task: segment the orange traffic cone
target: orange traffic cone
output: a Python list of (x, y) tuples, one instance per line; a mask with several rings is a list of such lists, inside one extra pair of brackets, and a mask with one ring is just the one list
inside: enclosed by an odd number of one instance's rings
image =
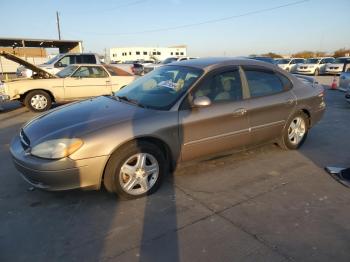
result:
[(331, 89), (334, 89), (332, 90), (337, 89), (337, 81), (335, 75), (331, 84)]

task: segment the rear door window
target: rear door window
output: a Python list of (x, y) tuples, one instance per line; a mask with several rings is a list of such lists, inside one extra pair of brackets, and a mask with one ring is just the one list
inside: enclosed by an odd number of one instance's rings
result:
[[(245, 69), (245, 73), (250, 93), (250, 97), (259, 97), (276, 94), (284, 91), (285, 89), (284, 85), (280, 77), (284, 77), (276, 75), (273, 71), (268, 70), (256, 69)], [(283, 79), (286, 81), (288, 79)], [(285, 83), (288, 85), (288, 82)]]
[(89, 64), (96, 64), (96, 60), (95, 55), (81, 55), (82, 59), (82, 63)]

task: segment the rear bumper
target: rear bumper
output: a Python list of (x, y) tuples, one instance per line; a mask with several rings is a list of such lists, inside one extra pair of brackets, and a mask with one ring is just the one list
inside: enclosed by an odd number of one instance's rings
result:
[(57, 160), (52, 160), (37, 158), (25, 152), (18, 136), (16, 136), (11, 143), (10, 150), (15, 167), (26, 181), (35, 187), (51, 191), (75, 189), (77, 188), (94, 189), (99, 189), (100, 187), (105, 165), (108, 159), (108, 156), (104, 156), (78, 160), (71, 160), (69, 157)]
[(325, 105), (324, 107), (316, 111), (312, 112), (311, 119), (310, 127), (312, 127), (319, 122), (322, 118), (325, 112)]

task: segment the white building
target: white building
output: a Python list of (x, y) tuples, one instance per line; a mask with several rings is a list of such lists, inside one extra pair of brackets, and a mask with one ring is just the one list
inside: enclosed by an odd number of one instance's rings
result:
[(169, 57), (180, 57), (187, 56), (187, 47), (183, 45), (184, 46), (162, 47), (127, 47), (109, 48), (109, 55), (110, 61), (123, 62), (133, 60), (147, 60), (151, 59), (155, 60), (159, 60), (161, 61)]

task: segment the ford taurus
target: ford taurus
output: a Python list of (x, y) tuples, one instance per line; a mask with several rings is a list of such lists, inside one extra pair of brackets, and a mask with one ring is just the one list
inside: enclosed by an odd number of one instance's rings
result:
[(323, 89), (316, 84), (298, 78), (271, 64), (250, 59), (204, 58), (173, 63), (163, 66), (140, 78), (114, 94), (77, 102), (47, 112), (28, 122), (13, 139), (10, 148), (14, 163), (25, 180), (36, 187), (49, 190), (62, 190), (78, 188), (98, 189), (103, 185), (107, 190), (127, 199), (140, 197), (153, 193), (160, 186), (162, 179), (167, 172), (174, 169), (178, 163), (244, 148), (268, 142), (277, 143), (284, 149), (297, 149), (303, 144), (310, 128), (320, 120), (325, 110)]

